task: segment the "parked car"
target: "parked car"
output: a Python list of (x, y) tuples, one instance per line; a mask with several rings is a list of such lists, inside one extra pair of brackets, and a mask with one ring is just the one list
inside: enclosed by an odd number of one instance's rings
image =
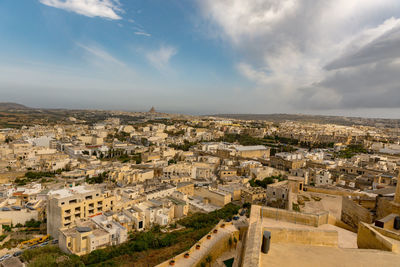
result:
[(21, 251), (18, 251), (14, 252), (13, 256), (16, 257), (20, 256), (23, 252), (24, 251), (19, 250)]

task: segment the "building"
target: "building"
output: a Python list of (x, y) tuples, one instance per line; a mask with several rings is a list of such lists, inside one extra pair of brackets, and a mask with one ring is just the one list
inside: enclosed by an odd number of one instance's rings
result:
[(200, 197), (202, 197), (204, 202), (207, 204), (211, 204), (217, 206), (222, 207), (231, 202), (232, 198), (232, 195), (228, 192), (215, 189), (201, 187), (195, 189), (194, 195)]
[(193, 196), (194, 194), (194, 184), (189, 182), (185, 182), (183, 183), (179, 183), (177, 184), (177, 188), (176, 190), (189, 196)]
[(108, 246), (121, 244), (127, 240), (127, 229), (114, 220), (113, 221), (111, 216), (97, 215), (88, 220), (78, 222), (75, 227), (65, 227), (60, 229), (59, 242), (59, 246), (62, 251), (75, 254), (79, 256), (87, 254), (97, 249), (104, 248)]
[(256, 145), (258, 146), (237, 146), (235, 147), (236, 153), (237, 156), (245, 158), (269, 158), (270, 154), (270, 148), (260, 145)]
[(106, 211), (112, 211), (115, 200), (115, 196), (110, 193), (104, 193), (99, 189), (83, 186), (74, 186), (76, 187), (67, 188), (51, 191), (48, 194), (47, 221), (47, 233), (56, 238), (58, 237), (60, 228), (67, 228), (76, 224), (75, 222), (83, 219), (87, 219), (94, 216), (103, 214)]

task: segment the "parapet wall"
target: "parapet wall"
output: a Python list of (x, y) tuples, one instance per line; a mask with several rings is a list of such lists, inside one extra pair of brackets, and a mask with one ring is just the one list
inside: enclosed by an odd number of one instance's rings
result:
[(292, 229), (276, 227), (268, 227), (263, 229), (271, 232), (271, 243), (283, 243), (300, 244), (314, 246), (321, 246), (338, 247), (338, 232), (334, 230), (305, 229)]
[(261, 251), (262, 239), (262, 230), (260, 218), (260, 211), (261, 207), (256, 205), (251, 205), (251, 211), (249, 219), (249, 225), (244, 250), (244, 257), (242, 260), (242, 266), (252, 266), (256, 267), (260, 266)]
[(396, 232), (390, 230), (377, 227), (373, 225), (371, 225), (372, 228), (381, 234), (387, 237), (400, 241), (400, 234)]
[[(205, 260), (207, 256), (211, 256), (213, 260), (217, 259), (220, 255), (233, 248), (229, 244), (229, 238), (239, 240), (239, 231), (237, 230), (225, 234), (221, 233), (221, 227), (233, 227), (231, 221), (230, 223), (221, 221), (211, 230), (209, 234), (213, 236), (212, 238), (216, 238), (213, 232), (215, 229), (219, 230), (218, 235), (224, 235), (216, 242), (212, 242), (206, 238), (208, 234), (203, 237), (194, 245), (188, 250), (156, 266), (157, 267), (166, 267), (170, 266), (170, 262), (173, 258), (178, 264), (184, 263), (189, 261), (188, 266), (199, 266), (202, 262), (206, 262)], [(201, 245), (203, 252), (196, 255), (196, 245)], [(185, 253), (189, 253), (189, 257), (191, 257), (191, 260), (185, 258)]]
[(347, 191), (330, 189), (313, 187), (306, 187), (308, 192), (322, 193), (325, 194), (343, 196), (353, 196), (353, 197), (358, 196), (362, 196), (366, 195), (364, 193), (356, 192), (351, 192)]
[(304, 213), (297, 212), (280, 209), (273, 208), (267, 207), (261, 207), (260, 212), (260, 216), (277, 220), (285, 221), (293, 223), (312, 226), (317, 227), (324, 224), (328, 224), (329, 212), (323, 212), (318, 214)]
[(366, 223), (360, 222), (359, 225), (358, 229), (357, 242), (358, 248), (365, 249), (375, 249), (394, 252), (399, 253), (399, 249), (396, 243), (392, 240), (384, 236), (377, 231), (372, 227)]

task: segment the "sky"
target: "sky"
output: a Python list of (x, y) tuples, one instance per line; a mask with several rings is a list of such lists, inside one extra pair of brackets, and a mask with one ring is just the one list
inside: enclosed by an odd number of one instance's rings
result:
[(153, 105), (157, 111), (196, 114), (235, 113), (293, 113), (372, 117), (400, 118), (400, 0), (251, 0), (1, 0), (0, 5), (0, 102), (16, 102), (32, 107), (106, 109), (137, 111), (148, 111)]

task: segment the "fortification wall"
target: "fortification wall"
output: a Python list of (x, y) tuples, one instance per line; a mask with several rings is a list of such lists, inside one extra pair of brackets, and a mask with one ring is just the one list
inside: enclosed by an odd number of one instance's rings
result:
[(399, 253), (397, 244), (391, 240), (381, 234), (372, 227), (366, 223), (360, 222), (359, 225), (358, 229), (357, 242), (358, 248), (363, 249), (375, 249), (394, 252)]
[(267, 207), (262, 207), (260, 210), (260, 216), (274, 219), (279, 220), (295, 223), (317, 227), (323, 224), (328, 224), (329, 212), (323, 212), (319, 214), (303, 213)]
[(306, 187), (308, 192), (313, 192), (327, 194), (331, 195), (346, 196), (354, 196), (352, 197), (359, 196), (363, 196), (366, 194), (357, 192), (351, 192), (347, 191), (330, 189), (313, 187)]
[(314, 246), (321, 246), (338, 247), (338, 232), (334, 230), (305, 229), (292, 229), (276, 227), (269, 227), (263, 229), (271, 232), (271, 243), (281, 243), (300, 244)]
[(374, 217), (371, 212), (367, 209), (359, 205), (352, 200), (346, 197), (343, 197), (342, 202), (342, 208), (341, 219), (342, 221), (350, 226), (354, 229), (358, 229), (359, 222), (365, 222), (369, 224), (373, 223)]
[(245, 242), (244, 253), (244, 257), (242, 261), (242, 266), (252, 266), (256, 267), (260, 266), (261, 255), (262, 235), (262, 230), (261, 221), (259, 220), (261, 207), (256, 205), (252, 205), (249, 220), (249, 226), (247, 235), (247, 239), (250, 242)]

